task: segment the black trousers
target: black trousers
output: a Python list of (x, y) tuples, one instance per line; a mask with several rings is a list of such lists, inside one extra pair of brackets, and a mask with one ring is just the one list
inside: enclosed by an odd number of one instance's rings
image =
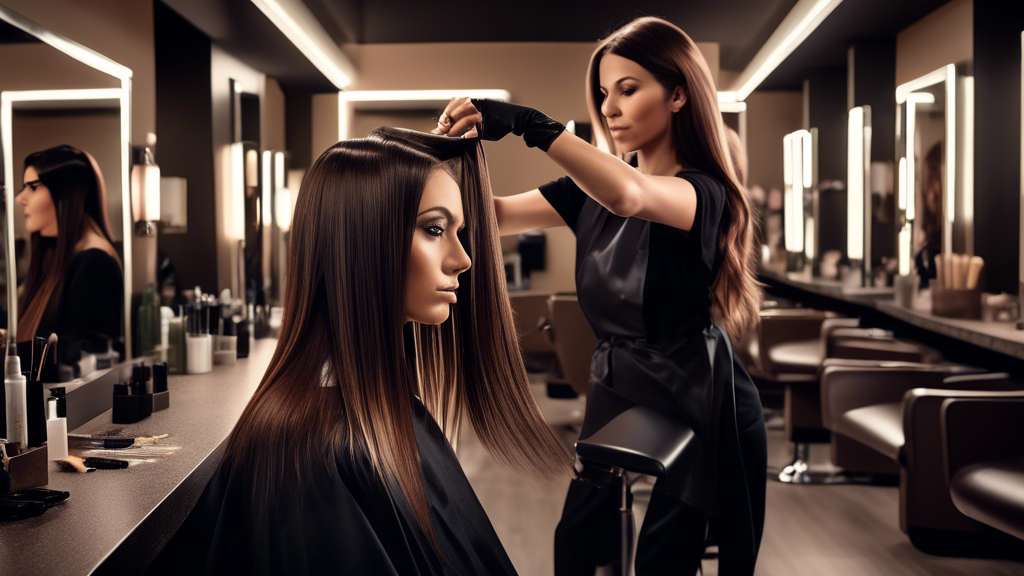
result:
[[(620, 540), (619, 487), (614, 485), (601, 489), (579, 481), (573, 481), (568, 492), (561, 519), (555, 533), (555, 576), (593, 576), (597, 567), (614, 563), (620, 556)], [(654, 491), (640, 532), (635, 561), (635, 576), (693, 575), (697, 572), (705, 548), (708, 520), (702, 513), (678, 500)], [(767, 440), (763, 414), (758, 394), (742, 366), (736, 361), (736, 396), (740, 443), (744, 458), (744, 466), (755, 526), (756, 546), (760, 545), (764, 520), (767, 455)], [(728, 574), (729, 550), (728, 538), (719, 538), (720, 573)]]

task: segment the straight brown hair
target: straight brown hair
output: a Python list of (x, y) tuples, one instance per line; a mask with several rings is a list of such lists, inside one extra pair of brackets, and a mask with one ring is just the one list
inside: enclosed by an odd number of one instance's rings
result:
[[(412, 417), (412, 395), (417, 393), (450, 439), (456, 437), (464, 416), (468, 416), (484, 447), (504, 465), (546, 476), (571, 473), (570, 459), (544, 420), (529, 387), (519, 348), (507, 291), (486, 164), (479, 141), (444, 137), (391, 128), (377, 128), (365, 139), (346, 140), (333, 145), (316, 160), (300, 187), (291, 228), (289, 274), (278, 346), (263, 379), (227, 441), (224, 460), (252, 475), (255, 499), (264, 506), (277, 491), (331, 469), (338, 453), (371, 464), (393, 497), (404, 497), (427, 536), (436, 544), (425, 495)], [(406, 269), (420, 199), (429, 176), (437, 169), (447, 170), (460, 186), (467, 224), (459, 236), (474, 263), (458, 287), (458, 304), (452, 306), (450, 318), (440, 326), (405, 325), (403, 306)], [(415, 354), (406, 355), (407, 346), (415, 348)]]
[(600, 43), (591, 58), (586, 81), (586, 96), (589, 113), (598, 139), (616, 154), (607, 121), (600, 111), (601, 101), (599, 65), (604, 54), (615, 54), (635, 62), (651, 73), (669, 93), (681, 86), (687, 95), (687, 103), (673, 116), (672, 133), (677, 159), (681, 164), (710, 174), (725, 186), (727, 197), (723, 220), (729, 223), (720, 233), (718, 245), (719, 267), (712, 288), (712, 311), (733, 342), (737, 342), (758, 317), (760, 306), (760, 288), (757, 281), (754, 257), (752, 212), (727, 150), (724, 126), (718, 105), (717, 94), (708, 65), (696, 45), (679, 27), (659, 18), (643, 16), (622, 27)]
[(47, 249), (39, 232), (33, 232), (30, 237), (30, 263), (19, 301), (20, 315), (17, 338), (19, 342), (29, 341), (34, 337), (39, 324), (48, 309), (60, 300), (67, 268), (76, 255), (76, 246), (90, 225), (94, 225), (110, 246), (107, 252), (121, 265), (120, 259), (114, 249), (108, 212), (106, 188), (102, 173), (95, 159), (88, 153), (68, 145), (63, 145), (30, 154), (26, 158), (23, 166), (35, 168), (38, 178), (49, 191), (56, 211), (58, 233), (55, 246)]

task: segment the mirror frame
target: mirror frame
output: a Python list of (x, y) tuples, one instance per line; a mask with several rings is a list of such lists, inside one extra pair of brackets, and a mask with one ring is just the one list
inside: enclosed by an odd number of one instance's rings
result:
[[(132, 358), (132, 336), (130, 306), (132, 291), (132, 243), (130, 171), (131, 167), (131, 110), (132, 70), (84, 46), (51, 31), (7, 7), (0, 5), (0, 20), (19, 29), (87, 66), (119, 79), (122, 88), (105, 89), (120, 100), (121, 120), (121, 170), (123, 257), (124, 297), (124, 316), (125, 362)], [(8, 336), (13, 339), (17, 339), (17, 300), (16, 275), (14, 265), (14, 219), (12, 207), (14, 194), (13, 173), (13, 152), (11, 148), (10, 108), (9, 103), (13, 98), (9, 92), (2, 94), (3, 108), (6, 115), (2, 118), (3, 130), (2, 144), (4, 160), (4, 199), (6, 210), (6, 234), (3, 240), (6, 254), (8, 291)]]
[[(901, 151), (897, 145), (896, 155), (897, 177), (897, 218), (898, 228), (897, 249), (900, 275), (910, 275), (910, 264), (913, 259), (913, 229), (916, 218), (916, 186), (914, 148), (915, 143), (905, 126), (914, 110), (914, 92), (942, 83), (945, 89), (945, 143), (943, 147), (943, 212), (942, 254), (952, 254), (953, 224), (955, 214), (957, 181), (956, 177), (957, 139), (956, 114), (957, 72), (955, 64), (949, 64), (932, 72), (896, 87), (896, 141), (904, 144)], [(908, 119), (902, 118), (905, 112)]]

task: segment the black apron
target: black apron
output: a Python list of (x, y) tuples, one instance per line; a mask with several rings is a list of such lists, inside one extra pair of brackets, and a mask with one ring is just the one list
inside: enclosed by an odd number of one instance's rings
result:
[(604, 387), (617, 400), (609, 410), (587, 410), (581, 435), (585, 438), (634, 405), (646, 405), (678, 418), (693, 428), (697, 439), (656, 484), (655, 490), (680, 500), (705, 513), (719, 526), (719, 540), (728, 539), (731, 557), (727, 564), (741, 574), (752, 573), (756, 557), (755, 528), (739, 436), (735, 395), (736, 378), (730, 338), (710, 322), (695, 317), (680, 319), (681, 324), (665, 331), (656, 341), (650, 341), (644, 325), (644, 292), (650, 248), (651, 221), (616, 216), (589, 198), (580, 211), (577, 227), (576, 281), (580, 305), (600, 342), (592, 360), (590, 387)]

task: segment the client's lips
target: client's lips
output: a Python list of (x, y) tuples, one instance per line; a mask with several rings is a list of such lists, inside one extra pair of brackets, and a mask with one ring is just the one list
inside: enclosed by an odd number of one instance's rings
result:
[(457, 298), (456, 291), (459, 285), (454, 285), (447, 287), (441, 288), (437, 291), (444, 296), (441, 296), (446, 300), (447, 300), (451, 303), (457, 303)]

